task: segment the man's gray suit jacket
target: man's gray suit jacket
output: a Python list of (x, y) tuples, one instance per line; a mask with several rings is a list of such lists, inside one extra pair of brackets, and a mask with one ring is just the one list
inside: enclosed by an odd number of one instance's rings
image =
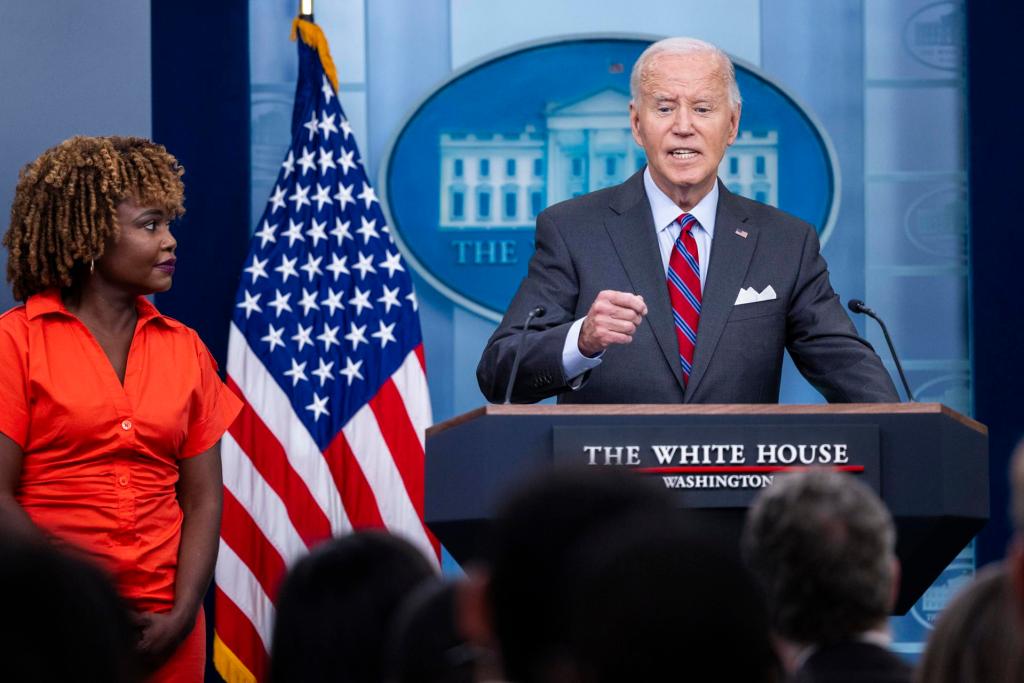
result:
[[(559, 203), (543, 211), (537, 218), (536, 249), (525, 278), (480, 359), (477, 374), (481, 390), (491, 402), (503, 401), (522, 324), (532, 308), (544, 305), (545, 314), (533, 322), (524, 342), (512, 400), (531, 403), (556, 394), (563, 403), (774, 403), (778, 401), (784, 348), (788, 350), (802, 375), (831, 402), (898, 402), (894, 384), (871, 346), (859, 336), (831, 286), (815, 230), (809, 224), (779, 210), (730, 193), (721, 183), (715, 230), (703, 296), (692, 375), (684, 385), (665, 273), (641, 171), (620, 185)], [(630, 344), (609, 346), (600, 365), (584, 375), (582, 386), (573, 391), (563, 371), (562, 352), (571, 323), (585, 315), (600, 291), (610, 289), (641, 295), (649, 309)], [(777, 295), (774, 300), (734, 305), (741, 287), (761, 292), (770, 285)]]

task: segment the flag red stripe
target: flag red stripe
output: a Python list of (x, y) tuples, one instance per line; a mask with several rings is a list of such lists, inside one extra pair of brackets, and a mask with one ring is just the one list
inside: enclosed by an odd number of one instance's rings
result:
[(420, 441), (410, 420), (403, 401), (391, 378), (380, 387), (376, 395), (370, 399), (369, 404), (376, 418), (382, 435), (405, 485), (406, 490), (416, 511), (423, 517), (424, 461), (423, 451)]
[(218, 586), (215, 591), (215, 606), (216, 632), (220, 639), (257, 679), (257, 681), (267, 681), (268, 655), (263, 647), (261, 638), (249, 620)]
[(244, 453), (248, 456), (254, 467), (284, 502), (293, 525), (300, 537), (310, 547), (319, 541), (332, 535), (329, 520), (312, 495), (303, 479), (293, 470), (279, 441), (255, 412), (234, 380), (229, 376), (227, 380), (228, 385), (244, 402), (242, 411), (229, 430)]
[[(424, 506), (424, 452), (419, 438), (409, 416), (402, 398), (392, 379), (388, 379), (381, 387), (377, 394), (370, 400), (369, 404), (377, 420), (382, 435), (405, 485), (406, 490), (419, 517), (423, 520)], [(424, 523), (424, 529), (438, 557), (440, 557), (440, 544)]]
[(368, 482), (342, 430), (339, 431), (324, 453), (330, 471), (352, 525), (353, 529), (374, 528), (384, 528), (385, 524), (380, 513), (375, 492)]
[[(304, 346), (306, 307), (299, 313), (288, 304), (276, 309), (268, 337), (261, 334), (272, 315), (262, 307), (277, 305), (259, 299), (275, 288), (277, 297), (308, 296), (302, 277), (290, 282), (284, 267), (266, 273), (265, 264), (284, 253), (283, 236), (273, 237), (276, 222), (301, 220), (301, 204), (285, 205), (280, 198), (292, 189), (304, 192), (294, 171), (278, 173), (273, 197), (264, 212), (260, 243), (251, 239), (252, 279), (239, 286), (228, 351), (228, 385), (243, 401), (243, 411), (231, 427), (225, 462), (238, 471), (225, 470), (225, 499), (215, 597), (216, 663), (228, 673), (247, 667), (257, 681), (265, 681), (269, 672), (269, 631), (273, 628), (279, 584), (291, 563), (319, 541), (351, 529), (384, 528), (407, 536), (417, 549), (440, 556), (440, 545), (424, 524), (424, 431), (432, 420), (425, 371), (425, 354), (411, 279), (405, 265), (391, 266), (400, 256), (385, 225), (368, 227), (360, 242), (326, 239), (333, 265), (337, 257), (386, 260), (388, 275), (359, 273), (367, 297), (380, 286), (388, 303), (383, 316), (400, 303), (402, 329), (382, 342), (398, 342), (378, 353), (372, 342), (362, 351), (357, 346), (347, 361), (363, 368), (354, 387), (354, 377), (320, 377), (320, 390), (328, 394), (303, 411), (305, 388), (286, 378), (301, 370), (294, 365)], [(332, 202), (325, 213), (318, 193), (316, 211), (329, 223), (348, 217), (375, 224), (380, 212), (367, 178), (350, 214), (339, 194), (340, 210)], [(353, 156), (358, 149), (348, 132), (330, 136), (327, 129), (312, 147), (323, 154)], [(313, 236), (300, 250), (310, 258), (309, 287), (322, 290), (327, 277), (313, 262), (320, 237)], [(317, 112), (344, 123), (345, 114), (328, 86), (314, 104)], [(323, 351), (314, 344), (315, 360), (340, 362), (344, 346), (332, 352), (325, 322)], [(317, 93), (322, 76), (314, 64), (300, 73), (300, 88), (310, 84)], [(286, 374), (278, 363), (267, 362), (277, 345), (292, 358), (293, 369)], [(296, 350), (274, 326), (298, 326)], [(396, 361), (400, 364), (379, 391), (372, 391), (382, 372)], [(379, 336), (386, 335), (381, 311), (372, 307), (365, 323), (383, 326)], [(352, 171), (361, 176), (365, 169), (357, 162), (334, 174), (336, 180)], [(329, 432), (322, 432), (321, 402), (328, 400)], [(393, 296), (408, 289), (412, 314)], [(325, 167), (308, 182), (330, 183)], [(299, 153), (298, 141), (288, 153), (292, 161)], [(335, 295), (332, 291), (329, 315), (335, 316)], [(350, 416), (343, 425), (339, 415)], [(410, 350), (413, 338), (421, 341)]]
[(250, 569), (271, 601), (276, 602), (277, 591), (287, 570), (285, 561), (280, 554), (268, 540), (254, 519), (229, 491), (225, 488), (221, 533), (221, 537)]

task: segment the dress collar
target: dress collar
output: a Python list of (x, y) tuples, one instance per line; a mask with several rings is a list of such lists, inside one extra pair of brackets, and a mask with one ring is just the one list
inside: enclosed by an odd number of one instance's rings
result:
[[(65, 306), (61, 297), (60, 288), (50, 288), (28, 298), (26, 302), (26, 313), (29, 320), (44, 315), (53, 314), (75, 317)], [(141, 296), (136, 298), (136, 309), (139, 317), (137, 327), (150, 321), (158, 321), (170, 327), (179, 326), (178, 322), (159, 313), (155, 306), (146, 298)]]

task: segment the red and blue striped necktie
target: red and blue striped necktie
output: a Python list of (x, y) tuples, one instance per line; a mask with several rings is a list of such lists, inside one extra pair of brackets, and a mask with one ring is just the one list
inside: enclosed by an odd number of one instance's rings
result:
[(683, 213), (677, 220), (681, 226), (680, 234), (673, 247), (669, 262), (667, 274), (667, 285), (673, 312), (674, 323), (679, 349), (679, 355), (685, 385), (688, 381), (691, 373), (701, 309), (701, 288), (699, 262), (697, 247), (692, 231), (699, 223), (692, 215)]

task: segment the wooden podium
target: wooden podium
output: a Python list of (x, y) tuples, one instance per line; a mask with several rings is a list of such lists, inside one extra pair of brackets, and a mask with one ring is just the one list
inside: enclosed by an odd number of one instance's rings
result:
[(772, 477), (791, 468), (821, 463), (853, 473), (877, 491), (891, 510), (897, 527), (897, 553), (902, 565), (901, 590), (895, 613), (904, 614), (989, 519), (988, 428), (936, 402), (897, 404), (762, 405), (487, 405), (429, 428), (426, 437), (425, 522), (458, 561), (466, 562), (478, 554), (497, 500), (512, 482), (539, 468), (562, 462), (633, 469), (638, 475), (658, 478), (678, 496), (679, 506), (725, 525), (738, 537), (746, 507)]

